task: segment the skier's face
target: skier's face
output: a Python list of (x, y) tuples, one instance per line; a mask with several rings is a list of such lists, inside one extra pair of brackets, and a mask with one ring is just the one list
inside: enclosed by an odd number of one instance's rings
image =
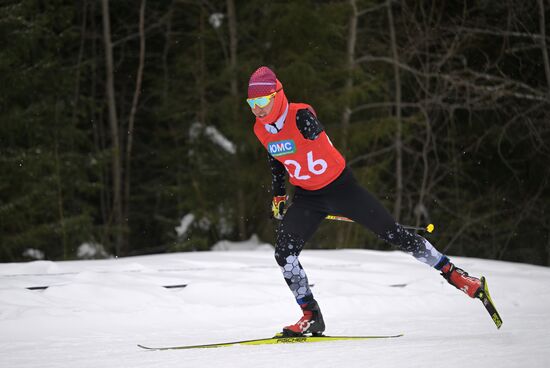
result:
[(260, 107), (257, 105), (254, 106), (254, 108), (252, 108), (252, 113), (257, 117), (261, 118), (265, 118), (271, 111), (272, 108), (273, 110), (273, 99), (264, 107)]
[(263, 108), (256, 105), (252, 109), (253, 114), (257, 117), (262, 118), (267, 116), (271, 111), (273, 107), (274, 103), (274, 99), (270, 99), (272, 100), (264, 107)]

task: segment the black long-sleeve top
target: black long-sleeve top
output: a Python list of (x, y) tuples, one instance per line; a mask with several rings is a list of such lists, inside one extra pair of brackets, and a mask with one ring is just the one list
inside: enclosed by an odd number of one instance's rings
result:
[[(324, 129), (322, 125), (312, 112), (307, 109), (301, 109), (297, 111), (296, 118), (297, 129), (300, 131), (305, 139), (311, 140), (315, 140)], [(284, 165), (273, 157), (272, 155), (268, 153), (268, 158), (272, 175), (272, 190), (273, 196), (282, 196), (286, 194), (286, 188), (285, 175), (286, 171)]]

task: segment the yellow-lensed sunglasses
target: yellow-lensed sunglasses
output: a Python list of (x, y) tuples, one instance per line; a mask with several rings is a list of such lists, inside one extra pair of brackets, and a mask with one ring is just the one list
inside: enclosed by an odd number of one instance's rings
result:
[(271, 94), (266, 96), (262, 96), (253, 98), (249, 98), (246, 100), (249, 105), (252, 109), (256, 106), (263, 108), (267, 106), (273, 98), (276, 95), (277, 91)]

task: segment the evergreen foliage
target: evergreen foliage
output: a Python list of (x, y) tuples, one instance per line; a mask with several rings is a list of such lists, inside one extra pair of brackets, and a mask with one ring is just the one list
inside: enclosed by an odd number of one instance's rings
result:
[[(417, 226), (433, 222), (437, 231), (429, 237), (440, 250), (454, 254), (550, 265), (550, 167), (550, 63), (548, 59), (550, 5), (542, 0), (444, 2), (351, 0), (345, 1), (182, 1), (10, 0), (0, 4), (0, 162), (0, 261), (22, 261), (30, 248), (41, 251), (47, 259), (73, 259), (81, 243), (101, 243), (109, 254), (122, 256), (158, 252), (206, 250), (219, 239), (247, 239), (254, 234), (272, 243), (274, 223), (268, 217), (270, 182), (266, 153), (251, 132), (254, 120), (244, 100), (249, 74), (262, 64), (274, 68), (290, 101), (311, 103), (335, 145), (341, 148), (358, 179), (406, 224)], [(308, 247), (357, 247), (389, 249), (367, 231), (354, 224), (326, 222)], [(113, 58), (114, 101), (109, 101), (103, 7), (104, 1), (108, 4)], [(122, 219), (116, 220), (114, 176), (114, 140), (120, 144)], [(114, 139), (108, 107), (115, 104), (119, 136)], [(175, 230), (186, 214), (194, 215), (190, 226), (179, 234)], [(140, 29), (140, 9), (143, 3), (144, 27)]]

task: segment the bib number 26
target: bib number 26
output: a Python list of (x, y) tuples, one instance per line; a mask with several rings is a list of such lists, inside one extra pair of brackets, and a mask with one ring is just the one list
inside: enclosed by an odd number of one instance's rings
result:
[[(307, 154), (308, 171), (315, 175), (320, 175), (324, 173), (327, 169), (328, 165), (325, 160), (321, 159), (314, 160), (312, 151), (309, 151)], [(298, 180), (307, 180), (311, 178), (311, 176), (306, 174), (302, 175), (301, 173), (302, 169), (301, 165), (295, 160), (285, 160), (284, 163), (287, 170), (290, 176)], [(293, 170), (290, 169), (291, 165), (295, 169)]]

